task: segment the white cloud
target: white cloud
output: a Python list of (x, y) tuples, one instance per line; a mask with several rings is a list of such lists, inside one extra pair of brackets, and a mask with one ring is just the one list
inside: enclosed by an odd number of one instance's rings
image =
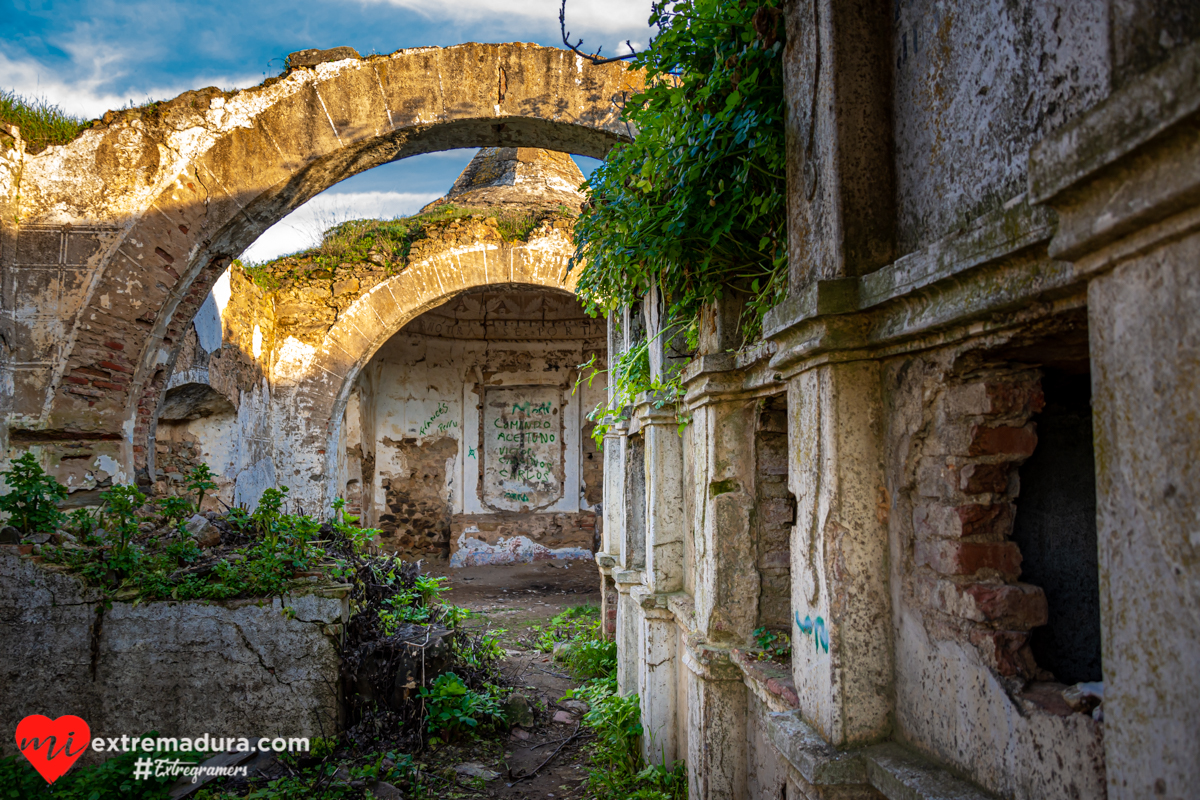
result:
[(263, 262), (313, 246), (319, 242), (324, 231), (335, 225), (348, 220), (364, 218), (387, 219), (414, 214), (423, 206), (442, 195), (436, 194), (373, 191), (357, 193), (326, 193), (313, 198), (267, 230), (240, 256), (244, 261)]
[[(560, 39), (559, 13), (561, 0), (458, 0), (448, 3), (443, 0), (360, 0), (365, 3), (381, 3), (415, 12), (427, 18), (477, 26), (472, 35), (482, 41), (497, 41), (505, 36), (518, 35), (548, 37), (555, 41)], [(605, 56), (629, 52), (623, 43), (630, 39), (636, 50), (642, 48), (652, 32), (647, 26), (651, 10), (651, 0), (568, 0), (566, 8), (566, 26), (571, 35), (571, 41), (584, 40), (584, 51), (591, 52), (603, 44)]]
[[(149, 100), (171, 99), (190, 89), (215, 85), (224, 88), (252, 86), (262, 81), (262, 75), (184, 77), (174, 84), (139, 84), (135, 81), (129, 81), (130, 71), (122, 67), (123, 58), (116, 49), (97, 46), (67, 46), (73, 65), (65, 71), (57, 71), (30, 59), (17, 59), (0, 52), (0, 88), (9, 89), (28, 98), (43, 98), (70, 114), (96, 119), (109, 110), (122, 108), (131, 102), (139, 104)], [(114, 92), (110, 87), (119, 82), (134, 86), (126, 92)]]

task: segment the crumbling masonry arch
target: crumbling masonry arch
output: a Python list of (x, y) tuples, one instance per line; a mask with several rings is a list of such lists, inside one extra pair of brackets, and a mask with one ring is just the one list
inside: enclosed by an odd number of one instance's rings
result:
[[(570, 271), (565, 248), (544, 238), (528, 243), (478, 243), (445, 251), (414, 265), (363, 293), (326, 334), (319, 346), (285, 346), (274, 371), (276, 392), (282, 394), (280, 408), (303, 409), (303, 413), (278, 423), (279, 446), (291, 452), (282, 461), (292, 466), (296, 476), (311, 476), (311, 482), (319, 483), (319, 496), (301, 482), (296, 493), (313, 502), (328, 504), (337, 494), (337, 457), (343, 413), (356, 378), (382, 345), (419, 315), (470, 289), (499, 284), (524, 284), (573, 293), (578, 275)], [(563, 230), (556, 235), (564, 239), (569, 235)]]
[(314, 195), (363, 170), (412, 155), (463, 147), (530, 146), (600, 157), (630, 133), (620, 119), (621, 99), (639, 88), (640, 76), (619, 64), (595, 66), (565, 50), (522, 44), (466, 44), (448, 48), (422, 48), (365, 58), (344, 58), (297, 69), (257, 87), (233, 93), (206, 88), (154, 106), (113, 114), (68, 145), (0, 164), (0, 212), (4, 212), (0, 258), (14, 277), (52, 261), (71, 276), (58, 278), (54, 309), (17, 308), (6, 336), (12, 343), (12, 379), (0, 392), (9, 425), (28, 440), (69, 438), (114, 444), (128, 479), (146, 467), (151, 424), (184, 332), (218, 275), (262, 232)]

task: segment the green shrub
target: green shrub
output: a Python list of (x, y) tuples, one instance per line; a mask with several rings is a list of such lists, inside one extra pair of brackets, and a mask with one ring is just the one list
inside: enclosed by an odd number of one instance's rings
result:
[(138, 531), (138, 520), (135, 513), (146, 503), (146, 496), (139, 491), (136, 486), (116, 485), (101, 493), (100, 498), (104, 504), (103, 513), (105, 524), (111, 538), (114, 538), (114, 556), (123, 557), (129, 553), (129, 544)]
[(791, 647), (790, 636), (786, 633), (773, 631), (765, 627), (759, 627), (752, 632), (758, 646), (762, 651), (759, 655), (760, 660), (773, 658), (784, 659), (791, 655)]
[(185, 480), (185, 487), (196, 493), (197, 497), (195, 507), (199, 512), (203, 510), (202, 505), (205, 494), (218, 488), (212, 479), (214, 476), (209, 466), (205, 463), (201, 463), (190, 470)]
[[(77, 765), (49, 786), (22, 755), (0, 758), (0, 796), (3, 800), (33, 798), (53, 798), (57, 800), (165, 800), (177, 777), (154, 777), (144, 780), (134, 780), (133, 775), (135, 759), (148, 755), (143, 752), (131, 752), (116, 756), (96, 765), (84, 766)], [(198, 762), (206, 758), (205, 754), (178, 752), (164, 752), (160, 757)]]
[(669, 767), (656, 765), (645, 765), (642, 756), (643, 727), (640, 722), (639, 699), (637, 695), (619, 696), (614, 675), (589, 681), (568, 695), (588, 702), (590, 709), (583, 717), (582, 724), (590, 728), (596, 737), (591, 753), (591, 764), (588, 771), (588, 785), (596, 800), (685, 800), (688, 794), (685, 762), (677, 761)]
[(193, 513), (194, 508), (190, 501), (183, 497), (173, 496), (158, 499), (155, 503), (159, 511), (168, 522), (177, 524)]
[(570, 608), (553, 617), (544, 629), (536, 625), (532, 628), (538, 634), (534, 643), (536, 648), (543, 652), (551, 652), (556, 644), (563, 642), (570, 642), (578, 638), (590, 639), (599, 637), (599, 607), (587, 604)]
[(571, 646), (566, 659), (568, 665), (578, 678), (598, 678), (607, 677), (614, 674), (617, 666), (617, 646), (615, 641), (606, 641), (599, 639), (579, 640)]
[(429, 732), (442, 741), (457, 741), (465, 732), (477, 730), (481, 725), (485, 726), (502, 723), (505, 718), (494, 692), (479, 692), (471, 689), (454, 673), (445, 673), (436, 678), (432, 687), (421, 687), (419, 694), (424, 701)]
[(6, 493), (0, 496), (0, 511), (9, 513), (9, 523), (26, 535), (42, 532), (53, 532), (66, 518), (56, 504), (67, 497), (67, 490), (54, 478), (46, 474), (32, 453), (27, 452), (13, 462), (9, 470), (0, 474), (4, 478), (8, 488)]

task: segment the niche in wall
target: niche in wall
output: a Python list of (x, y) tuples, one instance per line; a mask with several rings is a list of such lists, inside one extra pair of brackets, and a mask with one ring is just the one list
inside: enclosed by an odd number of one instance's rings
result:
[(645, 448), (644, 437), (640, 434), (627, 436), (626, 466), (624, 494), (625, 500), (625, 541), (621, 543), (622, 563), (625, 569), (641, 569), (645, 568), (646, 526), (646, 491)]
[(1019, 469), (1020, 485), (1012, 536), (1022, 552), (1021, 580), (1044, 589), (1048, 607), (1048, 624), (1033, 629), (1030, 644), (1037, 666), (1050, 671), (1063, 683), (1101, 680), (1101, 647), (1094, 455), (1092, 433), (1090, 377), (1084, 364), (1043, 368), (1042, 388), (1046, 406), (1032, 419), (1037, 425), (1038, 446)]
[(762, 400), (758, 412), (755, 435), (756, 463), (755, 531), (756, 565), (760, 578), (757, 626), (787, 632), (791, 628), (790, 550), (791, 529), (795, 522), (796, 502), (788, 487), (787, 394), (780, 394)]

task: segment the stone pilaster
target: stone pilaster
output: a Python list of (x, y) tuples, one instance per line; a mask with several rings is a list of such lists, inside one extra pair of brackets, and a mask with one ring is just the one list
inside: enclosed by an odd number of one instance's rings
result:
[(793, 672), (802, 714), (830, 743), (839, 747), (881, 739), (889, 733), (892, 705), (891, 607), (887, 583), (886, 497), (881, 450), (881, 406), (878, 365), (872, 362), (820, 366), (796, 376), (789, 384), (789, 444), (791, 489), (798, 503), (791, 545)]
[(747, 690), (740, 670), (730, 661), (728, 650), (699, 646), (686, 648), (684, 662), (687, 668), (688, 772), (689, 780), (688, 797), (692, 800), (741, 800), (747, 793)]
[(681, 590), (683, 586), (683, 566), (685, 525), (684, 502), (683, 446), (675, 413), (651, 409), (642, 416), (642, 428), (645, 445), (645, 496), (646, 520), (645, 563), (647, 587), (650, 592), (667, 593)]
[(631, 597), (631, 590), (642, 585), (644, 576), (639, 571), (614, 569), (612, 576), (619, 594), (618, 599), (616, 626), (616, 636), (618, 661), (617, 680), (619, 693), (623, 696), (638, 692), (638, 680), (639, 658), (641, 650), (640, 637), (641, 616), (635, 599)]
[(755, 427), (757, 403), (754, 399), (721, 400), (715, 399), (693, 410), (694, 441), (705, 450), (694, 455), (698, 473), (693, 487), (697, 530), (695, 600), (697, 632), (712, 643), (744, 644), (756, 625), (760, 578), (756, 568), (752, 521), (755, 499)]
[(666, 597), (652, 593), (647, 587), (635, 586), (630, 592), (639, 620), (639, 636), (640, 658), (638, 665), (638, 693), (640, 698), (643, 732), (643, 755), (647, 762), (668, 765), (680, 757), (677, 739), (678, 665), (677, 661), (678, 631), (674, 616), (666, 606)]

